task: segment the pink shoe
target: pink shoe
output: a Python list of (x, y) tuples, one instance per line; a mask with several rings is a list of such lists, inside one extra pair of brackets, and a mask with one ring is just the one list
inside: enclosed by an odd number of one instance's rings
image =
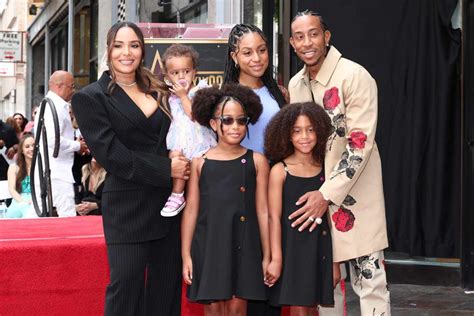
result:
[(186, 203), (184, 196), (185, 195), (180, 195), (172, 193), (169, 197), (165, 205), (161, 211), (162, 212), (160, 212), (163, 217), (171, 217), (175, 216), (180, 213), (183, 208), (185, 207)]

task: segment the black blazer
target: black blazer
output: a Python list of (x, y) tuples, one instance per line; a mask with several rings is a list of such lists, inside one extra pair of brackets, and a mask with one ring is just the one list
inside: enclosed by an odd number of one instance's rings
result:
[(171, 120), (159, 108), (155, 115), (159, 115), (159, 126), (153, 126), (151, 122), (121, 88), (117, 84), (111, 95), (107, 91), (110, 80), (109, 73), (105, 72), (100, 79), (77, 92), (72, 99), (72, 106), (81, 132), (94, 157), (107, 171), (102, 197), (102, 209), (105, 238), (107, 243), (130, 243), (158, 239), (166, 236), (171, 225), (179, 222), (179, 217), (165, 218), (160, 215), (160, 211), (164, 205), (171, 191), (171, 164), (166, 146), (166, 137)]

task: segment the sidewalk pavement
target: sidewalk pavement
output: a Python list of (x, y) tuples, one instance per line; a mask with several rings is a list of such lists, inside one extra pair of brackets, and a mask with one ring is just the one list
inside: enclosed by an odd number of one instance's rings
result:
[[(390, 284), (391, 300), (391, 308), (392, 316), (456, 316), (458, 315), (465, 316), (469, 315), (474, 316), (474, 294), (466, 294), (462, 288), (458, 287), (428, 286), (405, 284)], [(351, 286), (347, 283), (347, 316), (360, 316), (359, 299), (352, 290)]]

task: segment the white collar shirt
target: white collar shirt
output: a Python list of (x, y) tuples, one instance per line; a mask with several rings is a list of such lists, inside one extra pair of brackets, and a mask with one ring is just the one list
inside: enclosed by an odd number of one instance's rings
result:
[[(57, 113), (59, 126), (59, 137), (60, 141), (59, 152), (57, 159), (52, 157), (54, 146), (55, 135), (54, 134), (54, 124), (50, 108), (46, 106), (44, 117), (44, 125), (46, 129), (48, 141), (48, 151), (51, 174), (51, 179), (58, 179), (67, 182), (74, 183), (72, 168), (74, 160), (74, 153), (80, 149), (80, 145), (79, 141), (74, 140), (74, 131), (71, 120), (70, 112), (70, 104), (62, 99), (62, 98), (52, 91), (48, 91), (46, 97), (51, 99), (53, 102)], [(37, 127), (39, 115), (37, 115), (35, 121), (35, 127)], [(39, 145), (42, 152), (42, 144)]]

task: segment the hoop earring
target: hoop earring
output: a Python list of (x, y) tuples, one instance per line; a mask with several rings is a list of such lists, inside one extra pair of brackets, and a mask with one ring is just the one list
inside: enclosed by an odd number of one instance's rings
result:
[(239, 65), (236, 61), (235, 63), (235, 68), (238, 69), (239, 67)]

